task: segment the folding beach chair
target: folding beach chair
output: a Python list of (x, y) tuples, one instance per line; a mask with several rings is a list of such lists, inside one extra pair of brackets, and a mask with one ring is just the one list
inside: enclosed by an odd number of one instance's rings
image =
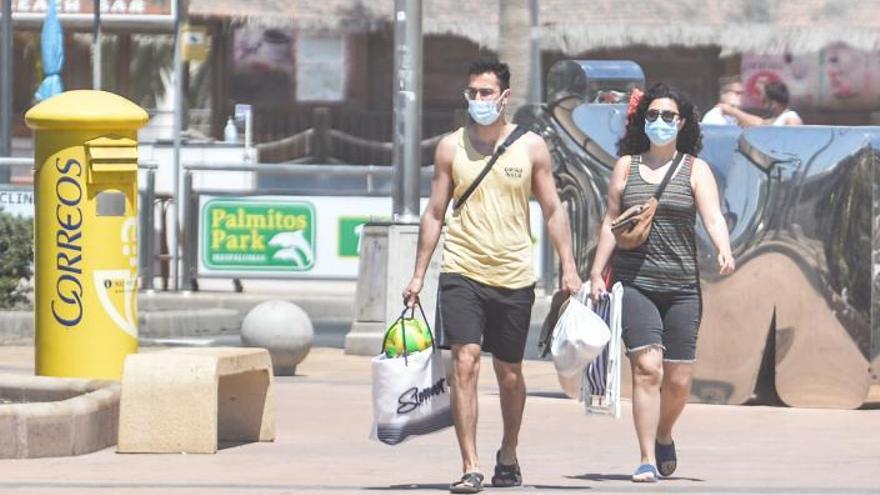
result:
[(606, 347), (595, 360), (586, 367), (582, 378), (580, 398), (584, 403), (587, 414), (607, 415), (619, 418), (621, 414), (620, 407), (621, 372), (622, 357), (621, 348), (622, 343), (621, 308), (623, 289), (621, 283), (616, 283), (610, 292), (594, 309), (607, 323), (611, 332), (611, 339)]

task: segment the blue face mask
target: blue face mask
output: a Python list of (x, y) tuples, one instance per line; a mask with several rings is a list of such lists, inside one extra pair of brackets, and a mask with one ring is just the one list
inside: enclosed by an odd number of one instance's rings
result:
[(676, 139), (678, 133), (677, 122), (667, 123), (658, 117), (654, 122), (646, 122), (645, 127), (645, 132), (651, 142), (657, 146), (663, 146), (671, 142)]
[(500, 117), (500, 113), (497, 100), (468, 100), (468, 111), (472, 119), (478, 124), (484, 126), (488, 126), (494, 123)]

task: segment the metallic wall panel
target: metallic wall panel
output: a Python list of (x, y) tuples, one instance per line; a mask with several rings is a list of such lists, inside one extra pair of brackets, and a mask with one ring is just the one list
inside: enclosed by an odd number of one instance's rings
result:
[[(763, 127), (744, 130), (730, 126), (704, 126), (704, 148), (700, 156), (709, 163), (718, 181), (722, 212), (727, 220), (738, 268), (731, 277), (718, 277), (713, 245), (700, 222), (697, 231), (704, 309), (693, 392), (696, 401), (742, 404), (754, 396), (765, 351), (769, 351), (777, 394), (791, 406), (853, 408), (862, 405), (872, 382), (878, 383), (877, 371), (868, 370), (871, 362), (880, 362), (880, 310), (871, 288), (880, 286), (880, 233), (880, 127)], [(550, 145), (559, 192), (571, 215), (577, 263), (582, 274), (588, 273), (607, 199), (607, 186), (615, 156), (615, 141), (624, 127), (625, 106), (589, 103), (574, 105), (570, 99), (522, 110), (516, 118), (542, 134)]]

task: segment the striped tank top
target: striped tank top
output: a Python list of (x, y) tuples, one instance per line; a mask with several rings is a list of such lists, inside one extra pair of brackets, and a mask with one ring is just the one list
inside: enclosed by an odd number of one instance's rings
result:
[[(660, 197), (649, 236), (644, 244), (633, 250), (616, 250), (612, 263), (613, 275), (616, 280), (645, 290), (666, 292), (697, 289), (699, 276), (697, 267), (695, 233), (696, 209), (691, 182), (691, 173), (693, 165), (693, 157), (687, 154)], [(655, 193), (659, 184), (649, 183), (643, 178), (639, 170), (642, 160), (640, 155), (633, 155), (621, 202), (621, 211), (645, 202)]]

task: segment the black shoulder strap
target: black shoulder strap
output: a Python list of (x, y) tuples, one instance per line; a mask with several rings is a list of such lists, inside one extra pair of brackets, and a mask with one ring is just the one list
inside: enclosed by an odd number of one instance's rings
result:
[(685, 154), (679, 152), (675, 158), (669, 169), (665, 175), (654, 194), (654, 198), (659, 201), (660, 197), (664, 191), (675, 172), (681, 162), (684, 158)]
[[(489, 172), (501, 155), (518, 139), (528, 131), (527, 127), (519, 124), (507, 137), (501, 145), (496, 150), (484, 168), (458, 200), (454, 204), (453, 209), (457, 210), (461, 208), (477, 187)], [(463, 132), (467, 132), (466, 128)]]

